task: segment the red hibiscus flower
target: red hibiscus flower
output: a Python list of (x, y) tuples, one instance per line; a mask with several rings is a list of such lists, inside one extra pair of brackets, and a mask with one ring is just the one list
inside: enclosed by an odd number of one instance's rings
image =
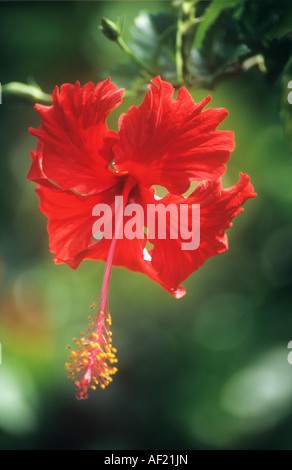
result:
[[(40, 199), (40, 209), (48, 218), (48, 230), (50, 238), (50, 249), (56, 263), (66, 263), (75, 270), (84, 259), (106, 261), (105, 274), (97, 313), (90, 321), (88, 330), (76, 344), (76, 350), (72, 350), (67, 368), (75, 381), (79, 398), (86, 398), (88, 389), (99, 385), (103, 388), (112, 380), (111, 376), (116, 372), (116, 351), (112, 346), (110, 329), (111, 320), (107, 301), (111, 266), (124, 266), (130, 270), (145, 273), (178, 299), (186, 293), (181, 283), (210, 257), (228, 250), (226, 231), (232, 224), (232, 219), (241, 212), (246, 200), (255, 196), (249, 177), (241, 174), (239, 183), (228, 189), (222, 189), (221, 177), (234, 146), (233, 132), (215, 130), (228, 114), (225, 109), (203, 109), (210, 101), (210, 96), (197, 105), (184, 87), (179, 90), (177, 98), (173, 99), (174, 87), (157, 77), (152, 82), (142, 104), (138, 107), (133, 106), (120, 120), (118, 133), (109, 130), (106, 124), (107, 115), (122, 101), (123, 90), (119, 90), (108, 80), (96, 85), (89, 83), (85, 86), (66, 84), (53, 92), (53, 106), (35, 105), (42, 119), (40, 130), (30, 129), (31, 134), (39, 139), (37, 150), (32, 153), (32, 164), (28, 178), (38, 184), (37, 192)], [(158, 237), (157, 227), (148, 238), (143, 228), (150, 229), (146, 214), (149, 207), (157, 217), (159, 208), (165, 208), (165, 237)], [(104, 234), (109, 227), (113, 230), (111, 237), (94, 238), (94, 225), (100, 214), (94, 210), (105, 206), (110, 209), (101, 227)], [(184, 245), (192, 233), (194, 207), (200, 207), (196, 215), (199, 222), (199, 241), (195, 247), (185, 250)], [(163, 186), (169, 193), (163, 198), (157, 198), (153, 185)], [(174, 237), (171, 212), (176, 215), (180, 229)], [(135, 219), (131, 219), (131, 210), (125, 211), (134, 205), (142, 209)], [(192, 181), (200, 182), (190, 196), (184, 197)], [(130, 222), (133, 236), (125, 237), (125, 230)], [(154, 245), (152, 250), (147, 249), (147, 241)]]

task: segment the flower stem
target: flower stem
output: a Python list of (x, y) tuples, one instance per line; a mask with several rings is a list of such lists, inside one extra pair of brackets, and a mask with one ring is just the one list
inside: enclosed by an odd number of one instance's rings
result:
[(12, 82), (2, 86), (2, 90), (4, 95), (6, 94), (16, 99), (29, 101), (36, 102), (36, 101), (48, 104), (52, 104), (52, 96), (43, 92), (38, 86), (34, 85), (29, 85), (17, 82)]
[(126, 204), (130, 193), (133, 186), (130, 178), (128, 178), (123, 193), (123, 201), (119, 208), (119, 212), (116, 216), (116, 222), (115, 231), (110, 247), (106, 263), (105, 271), (102, 289), (101, 295), (101, 299), (99, 311), (104, 313), (106, 310), (108, 296), (109, 284), (114, 255), (117, 242), (118, 239), (117, 236), (121, 231), (123, 226), (123, 217)]
[(183, 0), (180, 9), (177, 26), (176, 45), (176, 66), (178, 83), (181, 84), (188, 81), (190, 75), (191, 55), (192, 48), (197, 26), (201, 21), (202, 19), (196, 17), (196, 5), (199, 0)]
[[(101, 297), (100, 308), (100, 312), (105, 312), (107, 303), (110, 277), (112, 265), (116, 246), (117, 240), (116, 235), (114, 234), (110, 247), (106, 263), (105, 272), (103, 282)], [(123, 222), (123, 209), (119, 212), (118, 219), (118, 224), (116, 227), (117, 234), (119, 232), (122, 226)]]
[(144, 64), (137, 56), (134, 52), (128, 45), (122, 37), (123, 36), (119, 36), (116, 41), (117, 43), (123, 51), (137, 63), (141, 69), (147, 72), (147, 74), (153, 77), (155, 76), (155, 72), (153, 71)]

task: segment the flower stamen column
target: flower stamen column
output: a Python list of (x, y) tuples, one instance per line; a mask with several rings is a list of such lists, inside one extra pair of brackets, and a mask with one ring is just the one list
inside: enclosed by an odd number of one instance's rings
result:
[[(123, 217), (125, 205), (132, 187), (132, 184), (126, 184), (124, 189), (123, 200), (116, 218), (116, 222), (115, 232), (112, 239), (107, 259), (98, 313), (93, 317), (88, 317), (89, 323), (88, 333), (81, 332), (81, 339), (75, 339), (73, 340), (79, 350), (71, 350), (71, 346), (67, 347), (72, 351), (68, 359), (72, 362), (66, 364), (66, 368), (69, 372), (69, 377), (75, 381), (76, 389), (78, 390), (77, 399), (84, 399), (88, 398), (88, 388), (95, 390), (98, 385), (103, 389), (112, 381), (112, 376), (117, 372), (117, 368), (113, 365), (119, 361), (116, 358), (116, 349), (112, 347), (112, 341), (110, 327), (112, 323), (110, 313), (108, 307), (108, 294), (111, 271), (117, 242), (121, 237), (121, 233), (123, 226)], [(91, 307), (94, 308), (96, 304)]]

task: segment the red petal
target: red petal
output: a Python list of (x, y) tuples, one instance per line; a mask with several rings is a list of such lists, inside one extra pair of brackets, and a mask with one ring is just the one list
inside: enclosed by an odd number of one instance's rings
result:
[[(152, 264), (150, 256), (146, 249), (147, 239), (146, 234), (143, 240), (137, 239), (129, 240), (125, 237), (122, 239), (117, 241), (113, 261), (113, 265), (119, 267), (124, 267), (132, 271), (145, 274), (164, 288), (178, 299), (185, 295), (186, 291), (182, 286), (177, 286), (174, 288), (165, 283), (159, 276), (159, 274)], [(103, 240), (99, 242), (91, 242), (88, 250), (84, 259), (97, 260), (102, 260), (106, 262), (111, 242), (111, 240)], [(140, 204), (143, 208), (146, 216), (146, 208), (142, 206), (146, 200), (153, 201), (153, 191), (148, 189), (144, 189), (142, 199), (139, 191), (136, 186), (136, 190), (132, 192), (130, 203)], [(124, 217), (124, 228), (129, 219), (129, 217)], [(146, 225), (146, 221), (141, 220), (142, 228)], [(113, 203), (112, 205), (113, 219), (115, 215)]]
[[(161, 285), (161, 286), (178, 299), (184, 296), (186, 292), (182, 286), (177, 286), (174, 288), (167, 283), (163, 282), (163, 281), (149, 259), (149, 254), (145, 253), (147, 240), (137, 240), (139, 239), (129, 240), (125, 239), (118, 240), (116, 247), (113, 261), (113, 265), (119, 267), (124, 267), (134, 272), (139, 272), (145, 274), (153, 280)], [(87, 252), (86, 259), (95, 260), (101, 260), (106, 261), (110, 245), (110, 241), (104, 240), (95, 244), (96, 246), (92, 246), (90, 250)]]
[[(69, 191), (58, 192), (41, 186), (36, 189), (40, 199), (40, 210), (49, 218), (48, 231), (50, 238), (50, 251), (55, 254), (54, 259), (57, 264), (65, 263), (73, 269), (77, 268), (81, 262), (85, 259), (106, 261), (112, 240), (92, 241), (92, 230), (95, 219), (92, 215), (93, 207), (98, 204), (109, 204), (112, 208), (113, 220), (115, 216), (114, 205), (116, 195), (122, 195), (122, 184), (116, 194), (111, 191), (99, 195), (81, 196)], [(185, 290), (180, 286), (174, 290), (160, 280), (157, 272), (145, 255), (146, 236), (144, 240), (130, 240), (124, 239), (118, 240), (113, 261), (113, 266), (123, 266), (133, 271), (144, 273), (179, 299), (185, 294)]]
[(233, 218), (243, 211), (242, 206), (247, 200), (256, 196), (248, 176), (241, 174), (239, 183), (229, 189), (223, 190), (221, 184), (221, 180), (205, 183), (201, 183), (187, 199), (181, 197), (169, 195), (159, 202), (167, 205), (171, 203), (178, 205), (187, 203), (190, 208), (192, 204), (200, 204), (200, 243), (199, 248), (193, 251), (182, 251), (182, 244), (183, 241), (181, 237), (177, 240), (151, 240), (154, 245), (152, 256), (152, 264), (159, 274), (159, 279), (167, 285), (174, 289), (191, 274), (204, 264), (207, 259), (218, 254), (225, 252), (228, 248), (227, 235), (226, 237), (225, 230), (231, 227)]
[(29, 174), (29, 179), (38, 182), (42, 180), (52, 181), (65, 190), (71, 189), (84, 194), (101, 192), (117, 182), (118, 177), (108, 166), (109, 162), (113, 160), (112, 146), (118, 137), (114, 132), (108, 130), (105, 121), (110, 111), (120, 104), (124, 90), (119, 90), (108, 80), (95, 85), (89, 82), (82, 89), (78, 82), (74, 85), (68, 84), (62, 85), (60, 92), (57, 87), (53, 94), (53, 105), (49, 107), (40, 105), (35, 105), (42, 119), (40, 130), (30, 129), (31, 134), (39, 138), (42, 145), (35, 154), (33, 166)]
[(38, 141), (37, 150), (31, 152), (32, 164), (30, 170), (28, 174), (28, 179), (48, 188), (52, 189), (54, 191), (62, 191), (62, 189), (54, 184), (49, 180), (47, 178), (43, 171), (43, 165), (42, 167), (43, 159), (43, 146), (41, 142)]
[(64, 263), (68, 264), (72, 269), (76, 269), (84, 258), (85, 258), (92, 239), (92, 231), (94, 220), (92, 213), (93, 209), (96, 204), (112, 204), (114, 200), (114, 196), (112, 192), (104, 193), (100, 195), (80, 196), (70, 191), (58, 192), (39, 186), (36, 190), (40, 199), (40, 210), (49, 218), (48, 225), (48, 231), (50, 238), (50, 251), (55, 254), (54, 260), (57, 264)]
[(172, 194), (183, 194), (189, 187), (190, 181), (195, 180), (214, 179), (221, 176), (225, 170), (225, 164), (230, 157), (230, 153), (234, 148), (234, 137), (232, 132), (226, 131), (216, 131), (217, 126), (225, 119), (228, 113), (225, 109), (209, 109), (203, 112), (203, 108), (210, 102), (210, 96), (197, 105), (184, 87), (180, 89), (176, 100), (173, 100), (174, 89), (170, 84), (157, 77), (152, 82), (154, 86), (149, 86), (150, 91), (140, 106), (130, 108), (127, 114), (122, 116), (120, 122), (119, 141), (114, 148), (116, 170), (121, 171), (127, 171), (139, 180), (144, 186), (160, 185), (166, 187)]
[[(159, 201), (154, 198), (153, 190), (145, 189), (133, 189), (130, 202), (135, 202), (142, 205), (146, 214), (147, 204), (175, 204), (179, 209), (182, 204), (188, 204), (189, 208), (194, 204), (200, 204), (200, 244), (198, 250), (184, 251), (181, 244), (185, 242), (181, 236), (175, 240), (159, 240), (157, 237), (149, 240), (154, 244), (154, 248), (150, 253), (146, 251), (146, 236), (141, 240), (136, 239), (132, 240), (123, 239), (117, 241), (113, 262), (114, 266), (123, 266), (133, 271), (144, 273), (168, 291), (178, 298), (185, 294), (185, 290), (179, 284), (195, 271), (209, 258), (227, 250), (227, 237), (224, 231), (231, 226), (232, 219), (242, 211), (242, 206), (246, 200), (255, 196), (249, 177), (241, 174), (239, 183), (231, 188), (223, 190), (221, 184), (221, 180), (201, 183), (188, 199), (181, 196), (169, 195)], [(123, 194), (123, 180), (117, 192), (109, 191), (100, 195), (82, 196), (69, 191), (59, 192), (43, 187), (37, 189), (41, 201), (40, 208), (49, 218), (48, 229), (50, 237), (50, 249), (55, 255), (55, 262), (60, 263), (66, 263), (73, 269), (77, 268), (83, 259), (100, 260), (107, 260), (111, 240), (92, 241), (92, 228), (95, 220), (92, 215), (93, 208), (97, 204), (107, 204), (111, 206), (113, 218), (115, 217), (114, 208), (115, 196)], [(142, 220), (143, 225), (146, 226), (146, 221)]]

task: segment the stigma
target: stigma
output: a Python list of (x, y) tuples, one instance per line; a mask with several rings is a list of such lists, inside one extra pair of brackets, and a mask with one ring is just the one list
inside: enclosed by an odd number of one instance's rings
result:
[(77, 399), (84, 399), (88, 398), (88, 389), (96, 390), (98, 386), (103, 389), (113, 381), (112, 377), (117, 371), (115, 364), (118, 362), (116, 358), (117, 350), (112, 347), (112, 334), (110, 330), (111, 323), (111, 317), (107, 308), (105, 312), (99, 309), (98, 313), (93, 317), (89, 317), (89, 326), (86, 333), (81, 331), (81, 339), (73, 338), (76, 348), (67, 347), (70, 351), (69, 361), (66, 365), (66, 369), (69, 373), (69, 378), (74, 381), (77, 391)]

